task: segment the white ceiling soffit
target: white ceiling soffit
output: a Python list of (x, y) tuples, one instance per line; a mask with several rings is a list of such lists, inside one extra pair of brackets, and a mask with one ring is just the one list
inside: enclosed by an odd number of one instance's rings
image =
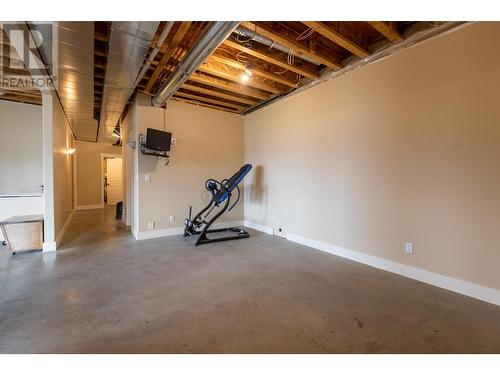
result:
[(57, 22), (58, 42), (58, 57), (57, 90), (68, 119), (71, 123), (77, 139), (87, 141), (96, 141), (97, 135), (97, 121), (93, 118), (94, 94), (94, 22)]
[[(57, 60), (55, 65), (56, 69), (53, 73), (55, 86), (65, 112), (77, 139), (88, 141), (96, 141), (97, 133), (97, 121), (93, 119), (94, 89), (93, 83), (94, 77), (94, 22), (54, 22), (52, 28), (53, 34), (53, 41), (57, 42), (55, 51), (47, 49), (48, 43), (42, 44), (38, 49), (48, 65), (53, 58)], [(43, 23), (32, 22), (29, 29), (44, 32)], [(52, 59), (47, 55), (52, 52)]]
[(116, 138), (112, 136), (113, 131), (118, 121), (128, 99), (134, 91), (134, 83), (143, 63), (149, 47), (160, 22), (123, 22), (112, 22), (109, 44), (109, 48), (102, 105), (99, 128), (99, 142), (110, 143), (116, 142)]

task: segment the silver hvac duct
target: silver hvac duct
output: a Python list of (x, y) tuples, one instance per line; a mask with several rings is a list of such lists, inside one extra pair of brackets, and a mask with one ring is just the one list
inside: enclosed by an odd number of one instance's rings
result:
[[(267, 46), (271, 49), (273, 48), (282, 52), (289, 53), (290, 50), (291, 49), (279, 43), (265, 37), (257, 33), (240, 26), (236, 29), (236, 33), (246, 39), (247, 42), (252, 40)], [(318, 61), (312, 59), (304, 55), (300, 55), (299, 58), (303, 60), (307, 61), (316, 65), (319, 65)]]
[(37, 49), (42, 61), (50, 71), (58, 97), (77, 140), (90, 141), (96, 141), (97, 121), (93, 118), (94, 114), (94, 27), (93, 22), (69, 21), (47, 22), (30, 22), (26, 23), (32, 37), (37, 41), (39, 37), (43, 42)]
[(139, 21), (113, 21), (111, 27), (105, 81), (99, 127), (99, 141), (106, 143), (113, 143), (117, 140), (111, 136), (128, 100), (135, 88), (134, 84), (140, 71), (149, 48), (158, 26), (159, 22)]
[(175, 22), (173, 21), (168, 21), (165, 25), (156, 43), (156, 45), (148, 57), (146, 62), (143, 66), (134, 84), (134, 88), (138, 85), (148, 70), (151, 64), (160, 50), (167, 37)]
[(56, 22), (58, 37), (58, 68), (56, 86), (62, 105), (74, 131), (77, 140), (90, 141), (95, 142), (97, 138), (97, 122), (94, 117), (94, 22), (81, 22)]
[(235, 29), (240, 22), (213, 22), (193, 48), (189, 51), (185, 58), (180, 62), (173, 73), (163, 85), (152, 99), (152, 105), (158, 107), (164, 104), (189, 77), (207, 58), (231, 33)]

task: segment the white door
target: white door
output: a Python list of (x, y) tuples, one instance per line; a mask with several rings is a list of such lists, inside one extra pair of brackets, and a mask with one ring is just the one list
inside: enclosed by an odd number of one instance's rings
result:
[(122, 158), (114, 158), (112, 159), (107, 159), (107, 184), (108, 182), (107, 191), (107, 205), (116, 205), (118, 201), (122, 201)]

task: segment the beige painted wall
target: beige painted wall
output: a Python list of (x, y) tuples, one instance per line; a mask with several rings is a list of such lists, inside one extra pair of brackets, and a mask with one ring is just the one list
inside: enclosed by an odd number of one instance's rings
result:
[(137, 101), (131, 106), (121, 126), (122, 144), (123, 142), (122, 153), (122, 159), (123, 177), (124, 181), (123, 188), (124, 205), (123, 210), (123, 219), (126, 224), (131, 226), (132, 233), (137, 233), (138, 221), (138, 215), (134, 214), (138, 211), (139, 200), (138, 202), (138, 177), (136, 180), (137, 170), (137, 147), (133, 148), (128, 143), (137, 141), (138, 116)]
[(0, 194), (40, 193), (43, 182), (43, 163), (42, 159), (43, 151), (42, 128), (42, 107), (38, 105), (24, 104), (0, 100)]
[(76, 141), (76, 152), (74, 157), (76, 158), (76, 193), (77, 207), (93, 205), (100, 205), (102, 201), (101, 161), (101, 154), (114, 154), (121, 157), (121, 147), (109, 144), (85, 142)]
[[(434, 39), (384, 60), (344, 75), (251, 114), (245, 117), (245, 161), (261, 166), (247, 180), (245, 219), (267, 226), (283, 227), (284, 231), (486, 286), (500, 289), (500, 104), (500, 48), (491, 47), (500, 45), (500, 23), (480, 23)], [(415, 243), (415, 253), (411, 255), (403, 252), (406, 241)]]
[(58, 245), (63, 235), (73, 210), (73, 168), (72, 155), (67, 153), (67, 149), (74, 147), (74, 141), (71, 129), (60, 104), (58, 99), (52, 95), (52, 137), (53, 145), (52, 149), (53, 153), (53, 181), (54, 203), (54, 218), (55, 238)]
[[(165, 167), (165, 161), (151, 156), (146, 156), (139, 153), (137, 158), (139, 176), (138, 187), (138, 231), (148, 231), (148, 222), (153, 220), (156, 224), (155, 229), (183, 227), (189, 205), (193, 205), (193, 210), (198, 210), (205, 204), (201, 197), (207, 178), (221, 179), (228, 178), (243, 165), (243, 118), (238, 115), (178, 102), (170, 100), (166, 110), (140, 105), (136, 106), (138, 131), (145, 133), (148, 127), (163, 129), (172, 132), (177, 141), (172, 147), (170, 164)], [(243, 201), (230, 212), (221, 217), (220, 222), (243, 220)], [(175, 215), (175, 222), (170, 222), (169, 215)], [(151, 181), (145, 181), (145, 175), (151, 175)]]

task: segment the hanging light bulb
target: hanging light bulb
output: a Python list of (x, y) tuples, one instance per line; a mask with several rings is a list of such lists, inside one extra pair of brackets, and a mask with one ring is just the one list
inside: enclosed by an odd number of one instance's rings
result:
[(244, 73), (242, 74), (241, 79), (243, 82), (247, 82), (252, 75), (252, 73), (249, 69), (245, 69)]

